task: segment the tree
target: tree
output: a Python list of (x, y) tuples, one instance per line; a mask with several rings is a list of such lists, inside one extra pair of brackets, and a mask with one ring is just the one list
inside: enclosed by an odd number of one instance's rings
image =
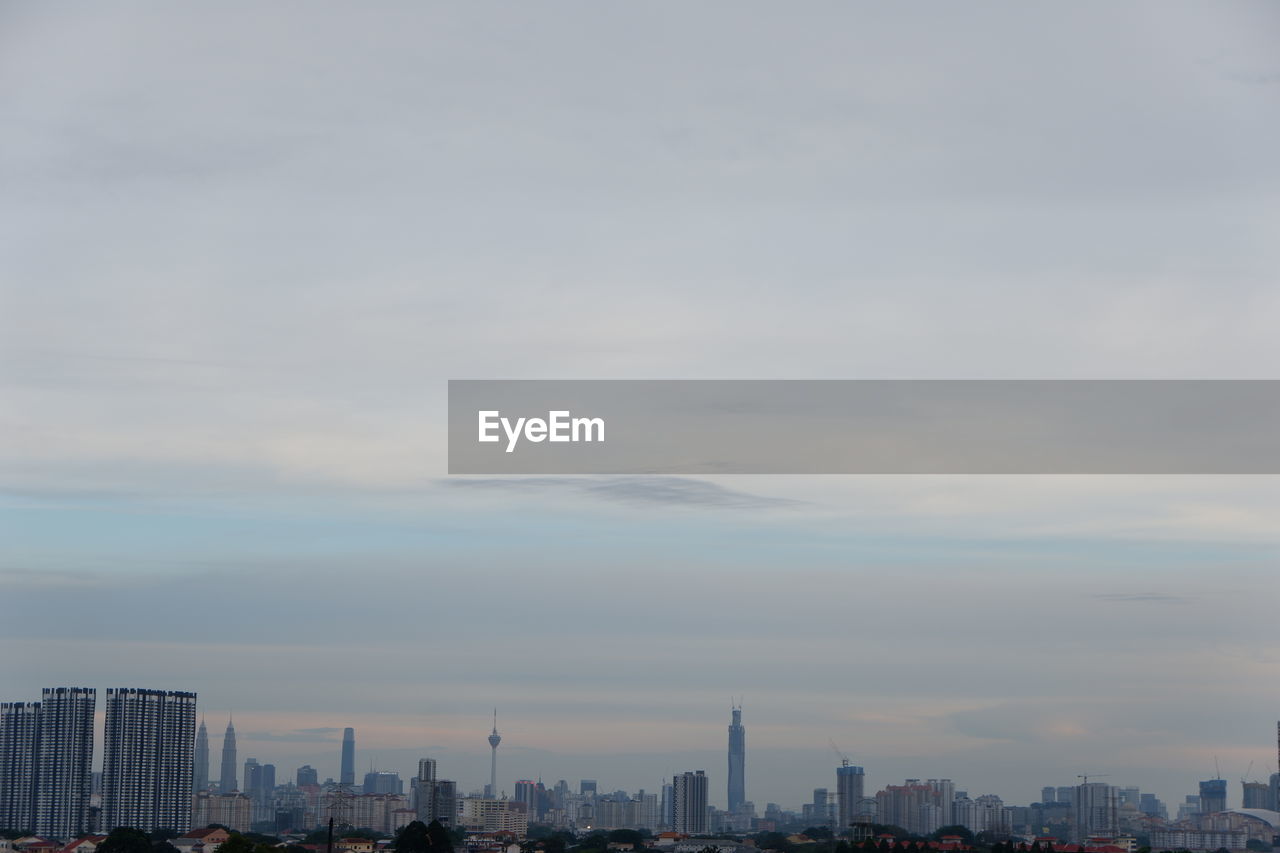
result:
[(426, 827), (429, 844), (427, 853), (453, 853), (453, 835), (437, 820), (433, 819)]
[(779, 851), (779, 853), (790, 853), (791, 845), (785, 834), (777, 832), (760, 832), (754, 838), (756, 847), (762, 850), (768, 850)]
[(239, 833), (232, 833), (228, 839), (217, 847), (217, 853), (256, 853), (254, 842)]
[(945, 836), (957, 836), (961, 838), (965, 844), (969, 844), (974, 840), (974, 836), (973, 832), (963, 825), (953, 825), (943, 826), (929, 837), (937, 840)]
[(129, 827), (119, 827), (111, 831), (97, 849), (103, 853), (152, 853), (152, 842), (148, 834), (140, 830)]
[(645, 837), (638, 830), (630, 829), (616, 829), (609, 832), (607, 837), (609, 842), (630, 843), (638, 847), (642, 845)]
[(416, 820), (403, 827), (397, 834), (393, 844), (396, 853), (427, 853), (431, 845), (431, 841), (426, 824), (420, 821)]

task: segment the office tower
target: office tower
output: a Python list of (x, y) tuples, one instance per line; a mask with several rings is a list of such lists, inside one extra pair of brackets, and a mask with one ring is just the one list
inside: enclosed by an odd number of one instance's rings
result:
[(1141, 793), (1139, 801), (1139, 810), (1145, 815), (1156, 817), (1163, 819), (1167, 819), (1167, 811), (1163, 802), (1158, 799), (1155, 794)]
[(1118, 830), (1118, 789), (1103, 783), (1085, 783), (1075, 787), (1074, 794), (1075, 830), (1077, 843), (1081, 843), (1093, 836), (1114, 836)]
[(0, 703), (0, 828), (28, 832), (33, 829), (37, 738), (39, 703)]
[(433, 806), (432, 807), (434, 818), (446, 827), (453, 827), (456, 823), (457, 805), (458, 799), (456, 781), (444, 779), (437, 779), (434, 784)]
[(147, 832), (162, 828), (185, 833), (190, 827), (194, 756), (196, 693), (128, 688), (108, 688), (106, 698), (101, 829), (108, 831), (121, 827), (131, 827)]
[(229, 719), (224, 735), (222, 747), (219, 788), (219, 792), (225, 794), (237, 792), (239, 788), (236, 773), (236, 764), (237, 754), (235, 733), (232, 721)]
[(728, 763), (727, 808), (730, 813), (739, 812), (745, 799), (745, 730), (741, 722), (741, 706), (731, 707), (731, 723), (728, 728)]
[(864, 771), (862, 767), (849, 764), (846, 759), (837, 770), (837, 815), (838, 827), (842, 831), (850, 827), (858, 817), (859, 806), (864, 796)]
[[(1276, 764), (1278, 772), (1270, 775), (1268, 786), (1268, 800), (1267, 809), (1275, 811), (1280, 811), (1280, 763)], [(1280, 720), (1277, 723), (1277, 760), (1280, 761)]]
[(685, 772), (672, 777), (672, 823), (674, 831), (688, 835), (699, 835), (707, 833), (708, 782), (703, 770)]
[(355, 779), (355, 745), (354, 728), (348, 726), (344, 729), (341, 752), (340, 784), (348, 786), (354, 785)]
[(196, 736), (193, 777), (193, 793), (209, 789), (209, 760), (210, 756), (207, 730), (202, 717)]
[(96, 699), (95, 688), (44, 688), (38, 716), (34, 831), (39, 835), (71, 840), (87, 831), (89, 802), (91, 796), (94, 722)]
[(436, 774), (436, 761), (429, 758), (421, 758), (418, 764), (418, 772), (412, 783), (413, 803), (417, 819), (428, 824), (434, 817)]
[(660, 818), (662, 826), (669, 827), (674, 827), (674, 785), (664, 780), (661, 790), (661, 814)]
[(276, 788), (276, 768), (274, 764), (267, 763), (262, 765), (260, 771), (260, 785), (258, 789), (261, 801), (265, 805), (270, 805)]
[(1041, 804), (1051, 804), (1056, 802), (1056, 789), (1052, 786), (1047, 786), (1042, 788), (1041, 795)]
[(1227, 781), (1222, 779), (1205, 780), (1199, 783), (1201, 813), (1207, 815), (1226, 811), (1227, 787)]
[(533, 780), (517, 780), (515, 784), (513, 795), (514, 800), (525, 804), (531, 821), (537, 818), (537, 809), (536, 786)]
[(580, 786), (579, 795), (585, 798), (594, 799), (597, 795), (598, 784), (596, 780), (592, 779), (580, 779)]
[(304, 765), (296, 769), (296, 785), (300, 788), (312, 786), (318, 786), (319, 782), (318, 777), (318, 771), (309, 765)]
[(393, 772), (373, 771), (365, 774), (361, 794), (401, 794), (403, 790), (403, 783), (398, 774)]
[(256, 758), (250, 757), (245, 760), (243, 766), (243, 773), (240, 779), (242, 793), (249, 796), (251, 800), (257, 802), (259, 798), (259, 791), (261, 784), (261, 765)]
[(490, 798), (498, 798), (498, 791), (496, 783), (496, 752), (501, 739), (496, 728), (496, 709), (495, 707), (492, 733), (488, 738), (488, 742), (491, 748), (491, 769), (490, 782), (485, 795)]

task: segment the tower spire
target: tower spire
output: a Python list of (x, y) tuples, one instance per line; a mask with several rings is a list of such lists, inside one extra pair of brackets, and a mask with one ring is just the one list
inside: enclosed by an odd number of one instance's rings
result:
[(488, 742), (491, 747), (491, 775), (488, 793), (488, 797), (496, 799), (498, 795), (496, 783), (496, 752), (501, 739), (496, 726), (496, 706), (493, 713), (493, 725), (492, 732), (488, 738)]

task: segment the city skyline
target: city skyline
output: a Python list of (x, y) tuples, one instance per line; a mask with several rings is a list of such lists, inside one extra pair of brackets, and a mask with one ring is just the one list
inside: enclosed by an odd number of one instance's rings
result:
[[(271, 767), (274, 781), (278, 764), (284, 779), (292, 779), (296, 768), (315, 774), (317, 780), (353, 785), (342, 781), (342, 768), (361, 759), (371, 772), (394, 773), (405, 784), (422, 772), (423, 762), (429, 762), (433, 777), (440, 762), (446, 763), (451, 784), (457, 784), (457, 796), (490, 795), (489, 781), (496, 769), (493, 745), (485, 755), (439, 744), (415, 747), (402, 745), (371, 750), (357, 759), (354, 743), (354, 726), (309, 729), (311, 737), (269, 737), (253, 741), (254, 752), (264, 757), (263, 763), (252, 757), (244, 760), (245, 769)], [(1041, 785), (1027, 790), (1007, 784), (974, 784), (984, 775), (966, 773), (963, 767), (950, 766), (945, 772), (925, 762), (905, 763), (892, 761), (869, 769), (851, 764), (831, 740), (826, 750), (786, 750), (794, 761), (813, 767), (813, 775), (798, 786), (780, 786), (764, 775), (761, 795), (753, 794), (750, 784), (745, 784), (745, 799), (754, 803), (758, 814), (769, 801), (789, 808), (803, 803), (813, 789), (829, 789), (833, 813), (842, 817), (855, 812), (857, 799), (871, 796), (881, 787), (899, 784), (902, 779), (945, 777), (956, 780), (974, 795), (996, 795), (1007, 803), (1036, 803), (1036, 792), (1045, 790), (1043, 781), (1054, 781), (1061, 788), (1071, 781), (1073, 767), (1045, 767), (1041, 773)], [(648, 754), (654, 773), (640, 776), (631, 771), (617, 772), (618, 754), (576, 755), (517, 746), (510, 781), (500, 775), (495, 796), (513, 799), (519, 779), (605, 779), (608, 786), (629, 790), (655, 789), (682, 771), (670, 769), (683, 764), (711, 764), (712, 750), (673, 750)], [(1182, 791), (1173, 779), (1139, 780), (1123, 768), (1111, 764), (1106, 776), (1115, 776), (1171, 804), (1218, 783), (1206, 781), (1206, 772)], [(1265, 760), (1250, 759), (1248, 770), (1257, 769), (1253, 779), (1240, 779), (1232, 786), (1215, 771), (1211, 778), (1220, 780), (1223, 800), (1231, 808), (1246, 807), (1244, 781), (1271, 795)], [(194, 695), (176, 691), (130, 690), (126, 692), (192, 698), (190, 728), (194, 732), (183, 759), (187, 779), (193, 778), (199, 753), (199, 734), (195, 728)], [(709, 782), (708, 803), (731, 813), (728, 797), (720, 801), (713, 792), (728, 789), (730, 773), (721, 778), (714, 772), (701, 771)], [(231, 736), (218, 744), (225, 770), (241, 751), (232, 719), (226, 727)], [(323, 742), (333, 748), (320, 751), (299, 750), (298, 743), (314, 742), (323, 731), (342, 736)], [(95, 743), (110, 742), (103, 726), (104, 710), (96, 712)], [(105, 772), (107, 751), (92, 750), (92, 769)], [(7, 723), (25, 707), (23, 702), (5, 702)], [(248, 776), (241, 779), (237, 764), (234, 791), (244, 791)], [(732, 719), (740, 726), (742, 706), (731, 702)], [(1280, 733), (1271, 749), (1272, 762), (1280, 753)], [(637, 757), (623, 754), (623, 766)], [(1124, 787), (1109, 779), (1108, 787)], [(832, 750), (841, 763), (832, 764)], [(476, 758), (485, 769), (477, 770)], [(38, 703), (25, 703), (27, 707), (38, 707)], [(337, 773), (325, 770), (332, 765)]]
[[(497, 782), (585, 777), (648, 792), (676, 773), (704, 768), (713, 804), (726, 798), (725, 703), (747, 696), (746, 799), (801, 804), (817, 786), (835, 790), (833, 740), (874, 788), (942, 777), (1017, 802), (1099, 771), (1176, 801), (1216, 773), (1232, 781), (1273, 761), (1280, 478), (1272, 476), (736, 476), (462, 477), (447, 473), (447, 382), (451, 379), (1274, 379), (1280, 353), (1275, 199), (1280, 196), (1280, 12), (1273, 3), (943, 4), (924, 15), (902, 4), (817, 4), (810, 15), (767, 3), (475, 5), (226, 4), (141, 7), (4, 3), (0, 220), (7, 236), (0, 286), (0, 639), (0, 699), (35, 701), (47, 684), (139, 685), (200, 694), (210, 730), (210, 774), (239, 787), (245, 758), (354, 778), (372, 764), (410, 777), (424, 755), (467, 792), (491, 780), (491, 709), (503, 712)], [(235, 760), (220, 767), (220, 735), (234, 710)], [(342, 728), (358, 728), (354, 763), (339, 767)]]
[[(581, 778), (576, 796), (566, 780), (517, 779), (510, 796), (495, 784), (497, 733), (495, 709), (490, 736), (490, 775), (483, 791), (463, 792), (455, 780), (440, 778), (436, 757), (421, 757), (407, 788), (400, 772), (370, 768), (361, 786), (330, 778), (320, 785), (316, 769), (306, 764), (279, 786), (275, 763), (246, 757), (239, 788), (229, 775), (213, 790), (193, 790), (198, 734), (196, 693), (137, 688), (106, 689), (100, 775), (92, 773), (96, 688), (43, 688), (41, 703), (3, 702), (0, 710), (0, 813), (13, 829), (64, 840), (117, 827), (183, 832), (217, 822), (246, 832), (251, 826), (299, 832), (322, 825), (329, 816), (354, 826), (388, 834), (416, 819), (476, 831), (509, 830), (521, 838), (533, 823), (568, 829), (611, 828), (669, 829), (683, 835), (769, 831), (785, 826), (869, 827), (877, 823), (896, 827), (913, 837), (932, 836), (952, 825), (1001, 838), (1049, 833), (1076, 841), (1148, 834), (1158, 845), (1177, 845), (1194, 836), (1201, 843), (1238, 849), (1280, 823), (1280, 773), (1273, 773), (1265, 784), (1241, 780), (1241, 806), (1235, 806), (1220, 775), (1198, 782), (1198, 792), (1168, 803), (1140, 786), (1097, 781), (1111, 773), (1076, 774), (1078, 784), (1043, 786), (1036, 801), (1017, 803), (992, 792), (972, 792), (964, 781), (945, 777), (909, 778), (867, 790), (864, 767), (852, 765), (832, 740), (836, 786), (818, 785), (799, 810), (769, 800), (759, 809), (745, 798), (745, 733), (740, 702), (731, 702), (726, 783), (728, 809), (717, 809), (708, 796), (713, 780), (703, 769), (676, 772), (661, 782), (661, 794), (612, 788), (612, 779)], [(345, 776), (355, 761), (354, 726), (343, 727), (339, 751), (340, 775)], [(236, 757), (237, 737), (230, 719), (222, 750), (224, 764)], [(1275, 750), (1280, 759), (1280, 724), (1277, 720)], [(96, 806), (85, 780), (101, 776), (93, 785)]]

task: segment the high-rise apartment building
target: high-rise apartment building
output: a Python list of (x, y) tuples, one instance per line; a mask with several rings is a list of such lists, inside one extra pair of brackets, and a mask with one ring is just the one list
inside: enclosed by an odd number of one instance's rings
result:
[(29, 832), (34, 829), (34, 817), (36, 756), (39, 703), (0, 703), (0, 828)]
[(237, 753), (236, 740), (233, 722), (229, 719), (225, 732), (222, 746), (219, 791), (224, 794), (239, 792), (239, 785), (237, 779)]
[(837, 818), (838, 828), (842, 832), (848, 829), (858, 818), (860, 805), (864, 795), (865, 774), (862, 767), (849, 764), (846, 759), (836, 770), (837, 780)]
[(730, 813), (737, 814), (746, 800), (745, 789), (745, 730), (741, 721), (742, 710), (739, 705), (731, 708), (731, 723), (728, 728), (728, 761), (727, 808)]
[(118, 827), (131, 827), (148, 832), (161, 828), (183, 833), (190, 828), (196, 724), (196, 694), (131, 688), (108, 688), (106, 696), (101, 830), (109, 831)]
[(1114, 836), (1118, 831), (1118, 788), (1102, 783), (1086, 783), (1074, 787), (1075, 836), (1078, 844), (1093, 836)]
[(700, 835), (708, 833), (708, 780), (703, 770), (680, 773), (672, 778), (672, 823), (674, 831), (689, 835)]
[(888, 786), (876, 794), (878, 822), (898, 826), (913, 834), (928, 835), (951, 821), (951, 807), (955, 797), (954, 785), (948, 780), (930, 780), (924, 785), (919, 779), (907, 779), (902, 786)]
[(1242, 809), (1272, 809), (1269, 784), (1262, 782), (1242, 781)]
[(199, 725), (196, 736), (193, 770), (193, 792), (209, 790), (209, 763), (210, 755), (207, 728), (202, 717)]
[(248, 832), (252, 825), (252, 802), (248, 796), (238, 793), (223, 793), (200, 792), (193, 798), (192, 813), (192, 824), (200, 829), (211, 824), (219, 824), (237, 832)]
[(96, 705), (96, 690), (92, 688), (44, 688), (39, 708), (36, 754), (36, 787), (34, 801), (34, 831), (40, 835), (69, 840), (87, 831), (92, 779), (94, 716)]

